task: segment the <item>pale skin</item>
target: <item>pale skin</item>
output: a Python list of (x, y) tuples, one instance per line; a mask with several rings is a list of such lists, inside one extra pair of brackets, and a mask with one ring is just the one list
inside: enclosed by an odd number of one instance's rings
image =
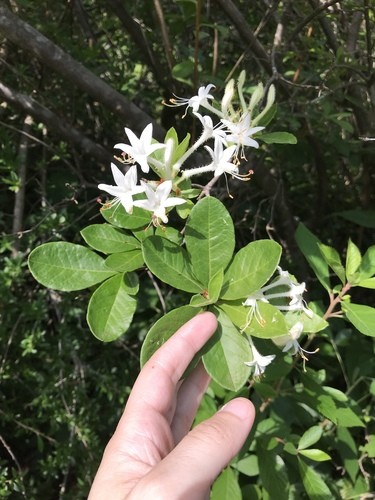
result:
[(217, 325), (215, 316), (208, 311), (196, 316), (179, 329), (147, 362), (138, 376), (116, 430), (106, 448), (89, 495), (89, 500), (135, 500), (139, 499), (166, 500), (197, 500), (209, 498), (210, 487), (221, 471), (239, 451), (247, 438), (254, 420), (254, 408), (250, 401), (244, 398), (233, 399), (212, 417), (190, 430), (196, 412), (210, 380), (202, 364), (198, 364), (185, 380), (179, 380), (194, 356), (215, 332)]

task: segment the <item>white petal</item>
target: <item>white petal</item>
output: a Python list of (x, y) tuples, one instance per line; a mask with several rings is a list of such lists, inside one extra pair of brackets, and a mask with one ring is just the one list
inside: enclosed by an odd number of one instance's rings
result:
[(126, 189), (130, 191), (136, 186), (137, 182), (137, 168), (134, 164), (134, 166), (130, 167), (126, 173), (124, 177), (124, 185)]
[(157, 199), (161, 202), (163, 202), (167, 199), (169, 194), (170, 194), (172, 187), (172, 182), (171, 180), (167, 180), (160, 184), (159, 185), (156, 190), (156, 195)]
[(125, 209), (127, 213), (131, 214), (133, 209), (133, 200), (131, 194), (127, 193), (125, 193), (125, 194), (119, 197), (121, 203)]
[(122, 187), (125, 185), (125, 177), (126, 177), (114, 163), (111, 163), (111, 168), (113, 177), (117, 186)]
[(125, 151), (125, 148), (129, 147), (129, 145), (124, 143), (117, 143), (119, 144), (115, 144), (114, 147), (116, 149), (121, 149), (119, 150)]
[(124, 189), (117, 186), (108, 185), (104, 184), (99, 184), (98, 187), (100, 190), (104, 191), (113, 196), (119, 197), (120, 196), (123, 194), (124, 194)]
[(133, 133), (131, 129), (125, 127), (125, 131), (132, 146), (137, 149), (139, 148), (139, 142), (140, 142), (137, 136)]
[(154, 205), (148, 200), (135, 200), (133, 203), (133, 205), (137, 207), (142, 208), (149, 211), (154, 211)]
[(144, 173), (148, 173), (149, 171), (149, 166), (147, 162), (147, 156), (145, 155), (134, 155), (134, 159), (138, 162), (141, 168), (141, 169)]
[(183, 204), (187, 201), (181, 198), (173, 197), (171, 197), (164, 201), (163, 206), (166, 207), (170, 207)]
[(141, 135), (140, 140), (141, 141), (143, 146), (148, 145), (148, 146), (151, 144), (152, 138), (153, 127), (152, 123), (149, 123), (143, 131)]
[(152, 211), (155, 208), (157, 201), (156, 193), (155, 192), (148, 184), (143, 181), (141, 181), (142, 188), (143, 187), (144, 187), (147, 198), (149, 202), (153, 207)]
[(248, 137), (243, 140), (243, 145), (256, 148), (257, 150), (259, 147), (259, 143), (253, 139)]

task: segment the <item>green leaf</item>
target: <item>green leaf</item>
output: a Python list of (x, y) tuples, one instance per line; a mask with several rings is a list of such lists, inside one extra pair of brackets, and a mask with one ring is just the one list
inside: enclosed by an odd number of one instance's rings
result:
[(371, 289), (375, 289), (375, 278), (370, 278), (358, 282), (356, 286), (358, 286)]
[(281, 254), (281, 246), (272, 240), (258, 240), (247, 245), (236, 253), (232, 262), (226, 272), (224, 278), (223, 292), (221, 298), (228, 300), (234, 300), (242, 298), (246, 298), (254, 292), (260, 289), (271, 277), (274, 273), (279, 262)]
[(258, 138), (267, 144), (272, 144), (276, 143), (281, 144), (297, 144), (297, 139), (293, 134), (286, 132), (273, 132), (269, 133), (266, 133), (259, 136)]
[(319, 462), (331, 460), (331, 459), (330, 455), (319, 449), (304, 449), (302, 450), (298, 450), (300, 455), (302, 455), (310, 459), (311, 460)]
[(333, 496), (322, 477), (311, 467), (305, 463), (302, 459), (298, 458), (299, 469), (300, 473), (304, 487), (308, 496), (310, 500), (332, 500)]
[(362, 261), (359, 270), (359, 276), (360, 280), (365, 280), (375, 275), (375, 245), (374, 245), (370, 247), (369, 247), (365, 253), (362, 259)]
[(92, 332), (98, 339), (104, 342), (109, 342), (115, 340), (123, 334), (130, 326), (136, 307), (136, 300), (127, 293), (127, 289), (124, 283), (123, 275), (116, 275), (101, 284), (93, 294), (89, 302), (87, 314), (87, 321)]
[(227, 468), (223, 470), (213, 484), (211, 492), (210, 500), (242, 500), (241, 490), (239, 486), (238, 481), (235, 474), (231, 468), (227, 466)]
[(361, 450), (363, 453), (367, 453), (369, 458), (375, 458), (375, 435), (372, 434), (367, 436), (366, 437), (368, 441), (362, 448), (361, 446)]
[(339, 212), (337, 214), (345, 219), (355, 223), (361, 226), (369, 228), (375, 228), (375, 210), (366, 210), (368, 211), (362, 210), (355, 209), (351, 210)]
[(191, 200), (185, 200), (187, 201), (183, 204), (179, 205), (176, 206), (176, 211), (180, 218), (185, 219), (189, 216), (192, 209), (195, 205), (194, 204)]
[(209, 283), (208, 284), (208, 296), (211, 301), (211, 303), (216, 303), (219, 298), (224, 278), (224, 272), (222, 268), (220, 268), (210, 279)]
[(250, 374), (250, 368), (243, 363), (252, 359), (252, 353), (248, 341), (244, 338), (226, 315), (218, 309), (213, 309), (218, 319), (218, 328), (212, 340), (213, 344), (209, 351), (203, 355), (203, 362), (207, 372), (219, 385), (233, 391), (237, 391), (242, 388), (248, 379)]
[(299, 248), (310, 265), (321, 284), (327, 291), (331, 290), (329, 275), (329, 268), (319, 249), (321, 243), (317, 237), (310, 232), (304, 224), (300, 223), (296, 231), (295, 236), (296, 241)]
[(135, 295), (138, 293), (139, 289), (139, 279), (137, 274), (133, 272), (126, 272), (124, 276), (124, 284), (126, 292), (130, 295)]
[(115, 270), (119, 272), (130, 272), (138, 269), (144, 266), (144, 261), (142, 251), (139, 249), (135, 249), (127, 252), (113, 254), (108, 256), (105, 261), (106, 266), (111, 269)]
[(267, 450), (264, 441), (266, 440), (258, 439), (256, 443), (257, 447), (256, 446), (261, 481), (268, 494), (270, 499), (285, 500), (289, 500), (289, 481), (285, 469), (285, 465), (281, 457), (271, 450)]
[(337, 407), (334, 400), (330, 396), (326, 395), (321, 395), (316, 398), (317, 403), (316, 405), (316, 409), (323, 415), (334, 423), (336, 424), (337, 422)]
[(136, 248), (140, 248), (140, 244), (133, 236), (126, 234), (122, 231), (112, 226), (113, 225), (102, 223), (104, 224), (94, 224), (82, 229), (81, 234), (86, 243), (96, 250), (106, 254), (110, 254), (132, 250)]
[(162, 316), (151, 328), (147, 334), (142, 346), (140, 356), (141, 367), (145, 366), (144, 365), (157, 350), (161, 346), (183, 325), (199, 313), (199, 310), (187, 305), (175, 309)]
[(236, 469), (243, 474), (249, 477), (259, 476), (259, 470), (258, 457), (254, 454), (252, 454), (238, 461), (235, 465)]
[(342, 308), (344, 312), (347, 319), (362, 333), (371, 337), (375, 337), (375, 308), (370, 307), (365, 305), (354, 304), (343, 300), (342, 304)]
[[(313, 312), (313, 316), (309, 317), (304, 313), (292, 311), (288, 311), (284, 316), (284, 318), (289, 329), (299, 321), (303, 323), (303, 333), (316, 333), (323, 330), (328, 327), (328, 322), (325, 320), (315, 312)], [(313, 304), (309, 304), (309, 306), (313, 306)]]
[(235, 242), (234, 235), (234, 228), (232, 218), (222, 203), (214, 197), (206, 197), (199, 201), (191, 211), (186, 227), (185, 235), (186, 247), (190, 257), (193, 270), (205, 287), (207, 287), (210, 280), (220, 269), (225, 269), (233, 254)]
[(358, 280), (357, 271), (361, 263), (362, 258), (361, 253), (358, 247), (349, 239), (348, 243), (346, 259), (346, 275), (349, 282), (355, 284)]
[(135, 237), (138, 241), (142, 243), (145, 239), (154, 234), (154, 228), (151, 224), (149, 226), (136, 229), (132, 229), (132, 232)]
[(177, 244), (182, 244), (183, 238), (183, 236), (180, 231), (171, 226), (158, 226), (155, 231), (155, 235), (163, 237)]
[(254, 315), (250, 323), (248, 325), (249, 319), (250, 308), (242, 305), (242, 301), (234, 301), (229, 303), (223, 302), (219, 303), (219, 307), (239, 329), (244, 331), (246, 334), (260, 338), (268, 339), (287, 334), (289, 329), (285, 321), (284, 315), (274, 306), (270, 304), (262, 302), (258, 303), (259, 316), (264, 320), (260, 323)]
[(87, 288), (101, 282), (115, 274), (115, 271), (112, 271), (106, 267), (104, 259), (86, 247), (66, 242), (53, 242), (44, 244), (36, 248), (30, 253), (28, 261), (29, 269), (36, 280), (46, 287), (57, 290), (66, 291), (73, 291)]
[(305, 431), (305, 432), (300, 439), (298, 445), (298, 449), (299, 451), (309, 447), (317, 442), (318, 442), (322, 435), (323, 431), (322, 427), (320, 426), (314, 426)]
[(288, 442), (283, 446), (284, 451), (290, 454), (295, 456), (298, 454), (298, 450), (297, 449), (292, 442)]
[(211, 279), (208, 285), (208, 290), (206, 290), (202, 293), (193, 296), (190, 301), (190, 305), (197, 307), (201, 307), (216, 303), (219, 297), (219, 296), (223, 282), (224, 274), (222, 269), (219, 270)]
[(319, 243), (318, 246), (324, 258), (327, 263), (339, 278), (343, 285), (345, 283), (345, 270), (341, 262), (340, 254), (333, 248), (329, 246)]
[(359, 471), (358, 454), (357, 446), (353, 438), (347, 428), (339, 426), (337, 429), (337, 436), (336, 447), (339, 454), (343, 463), (344, 467), (353, 483), (354, 483), (356, 478)]
[(159, 236), (152, 236), (143, 241), (143, 253), (146, 264), (152, 273), (164, 282), (178, 289), (193, 293), (200, 293), (204, 288), (193, 275), (191, 271), (186, 252), (182, 247), (166, 239)]
[(194, 63), (189, 59), (180, 62), (175, 65), (172, 69), (172, 75), (176, 80), (180, 81), (189, 85), (191, 85), (191, 82), (190, 77), (193, 75), (194, 71)]
[(253, 121), (253, 125), (262, 126), (266, 127), (273, 119), (275, 117), (277, 110), (277, 106), (278, 105), (274, 104), (273, 105), (269, 107), (267, 111), (263, 114), (263, 110), (260, 115), (256, 116), (254, 120)]
[(351, 408), (347, 407), (342, 408), (341, 406), (341, 408), (337, 408), (336, 413), (337, 425), (344, 427), (365, 427), (364, 423), (362, 421), (354, 412)]
[(133, 213), (129, 214), (125, 211), (124, 207), (120, 204), (113, 205), (113, 204), (106, 208), (102, 207), (100, 211), (105, 220), (114, 226), (126, 229), (134, 229), (143, 228), (147, 227), (150, 223), (151, 217), (151, 213), (143, 209), (136, 207), (133, 208)]

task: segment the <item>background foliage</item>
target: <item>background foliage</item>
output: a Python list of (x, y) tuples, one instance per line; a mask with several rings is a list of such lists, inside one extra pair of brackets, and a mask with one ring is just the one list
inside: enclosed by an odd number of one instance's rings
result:
[[(32, 248), (46, 241), (82, 242), (79, 232), (83, 226), (100, 221), (97, 184), (108, 180), (113, 143), (122, 142), (124, 125), (139, 133), (149, 120), (158, 124), (157, 134), (174, 125), (181, 135), (194, 124), (181, 118), (182, 110), (161, 106), (173, 93), (189, 97), (200, 84), (214, 83), (221, 90), (228, 78), (246, 69), (248, 82), (277, 85), (278, 114), (271, 127), (295, 133), (298, 145), (266, 146), (247, 159), (254, 175), (250, 183), (231, 182), (229, 199), (225, 180), (215, 186), (215, 193), (226, 205), (236, 223), (237, 240), (241, 247), (254, 239), (271, 237), (283, 245), (286, 268), (308, 284), (309, 295), (324, 311), (328, 304), (326, 295), (298, 249), (294, 236), (298, 220), (344, 257), (349, 236), (363, 252), (374, 243), (375, 212), (374, 133), (375, 96), (374, 49), (374, 10), (369, 0), (332, 2), (306, 1), (165, 1), (75, 0), (62, 2), (0, 1), (1, 65), (0, 148), (1, 203), (0, 338), (1, 413), (0, 426), (0, 496), (14, 498), (85, 498), (106, 441), (114, 427), (139, 368), (139, 344), (153, 322), (171, 308), (184, 303), (183, 298), (160, 283), (158, 291), (145, 271), (140, 278), (143, 284), (135, 321), (125, 337), (111, 344), (101, 344), (89, 332), (84, 315), (87, 298), (84, 292), (60, 294), (39, 287), (26, 269), (26, 258)], [(214, 485), (213, 498), (241, 498), (266, 498), (366, 498), (373, 494), (375, 446), (374, 409), (374, 344), (371, 336), (363, 336), (339, 317), (309, 345), (321, 351), (308, 362), (308, 371), (282, 357), (260, 382), (251, 382), (243, 393), (250, 396), (258, 408), (257, 425), (242, 456), (229, 467)], [(204, 400), (196, 421), (211, 415), (217, 406), (234, 395), (213, 385)], [(357, 287), (352, 293), (355, 302), (374, 306), (373, 291)]]

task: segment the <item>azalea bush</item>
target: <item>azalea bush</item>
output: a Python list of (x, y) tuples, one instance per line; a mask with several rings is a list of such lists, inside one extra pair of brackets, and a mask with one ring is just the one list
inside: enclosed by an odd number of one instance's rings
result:
[[(185, 107), (185, 115), (191, 112), (200, 129), (200, 136), (192, 141), (190, 133), (181, 139), (173, 127), (167, 132), (163, 143), (154, 139), (152, 124), (147, 125), (139, 137), (129, 128), (124, 128), (128, 142), (115, 144), (117, 162), (111, 165), (114, 184), (99, 183), (99, 189), (110, 195), (100, 210), (105, 222), (88, 226), (80, 232), (86, 246), (62, 241), (46, 243), (33, 250), (29, 257), (29, 267), (34, 277), (45, 287), (66, 292), (90, 288), (92, 292), (87, 311), (87, 322), (94, 336), (105, 342), (115, 341), (125, 334), (132, 324), (144, 278), (151, 279), (162, 301), (159, 285), (178, 290), (181, 303), (151, 325), (141, 348), (141, 366), (184, 323), (202, 310), (211, 310), (218, 319), (218, 331), (192, 363), (201, 359), (213, 382), (197, 416), (197, 422), (215, 411), (217, 404), (253, 387), (257, 397), (272, 398), (267, 418), (261, 418), (250, 445), (219, 477), (213, 488), (213, 498), (220, 498), (223, 485), (231, 491), (232, 499), (244, 494), (258, 498), (266, 492), (270, 498), (298, 498), (306, 494), (311, 498), (330, 498), (347, 487), (356, 492), (369, 487), (367, 479), (358, 479), (358, 469), (351, 465), (350, 482), (327, 486), (324, 479), (330, 468), (317, 469), (315, 465), (337, 460), (349, 467), (347, 448), (353, 451), (353, 440), (346, 428), (364, 426), (360, 410), (348, 396), (327, 384), (323, 373), (306, 368), (306, 362), (312, 355), (321, 356), (314, 339), (329, 335), (331, 320), (345, 321), (366, 336), (375, 336), (375, 309), (352, 301), (349, 292), (356, 287), (370, 289), (375, 287), (375, 246), (370, 247), (363, 256), (355, 244), (349, 241), (344, 264), (335, 249), (322, 243), (301, 223), (295, 236), (299, 247), (327, 295), (328, 300), (307, 301), (305, 283), (285, 270), (281, 244), (269, 239), (255, 240), (241, 247), (236, 243), (235, 222), (223, 202), (215, 197), (215, 184), (224, 175), (229, 199), (231, 180), (251, 182), (252, 171), (248, 169), (247, 155), (250, 148), (259, 149), (261, 144), (296, 143), (295, 137), (287, 131), (266, 131), (276, 112), (274, 86), (247, 86), (244, 71), (237, 80), (229, 80), (221, 99), (215, 99), (213, 84), (200, 88), (196, 96), (189, 98), (174, 97), (165, 105)], [(331, 430), (322, 448), (338, 448), (338, 458), (320, 448), (310, 448), (322, 438), (325, 426), (337, 425), (338, 432)], [(300, 421), (286, 419), (288, 405), (299, 411)], [(296, 366), (300, 373), (294, 384), (287, 376)], [(246, 484), (244, 476), (260, 478), (259, 483)], [(319, 414), (328, 420), (318, 424)], [(328, 359), (332, 352), (322, 352)], [(366, 444), (374, 447), (374, 439)]]

